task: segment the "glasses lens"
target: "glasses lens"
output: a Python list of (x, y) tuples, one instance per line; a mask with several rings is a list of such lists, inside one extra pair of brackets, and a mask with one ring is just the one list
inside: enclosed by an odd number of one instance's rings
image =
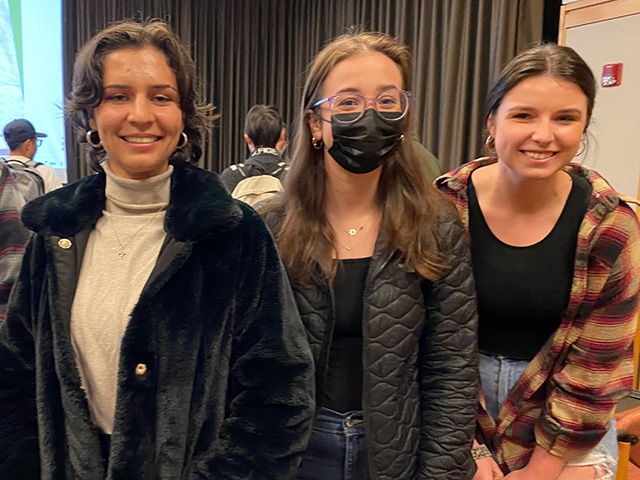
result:
[(36, 140), (36, 144), (39, 148), (42, 144), (42, 139), (38, 138)]
[(389, 90), (378, 96), (376, 100), (376, 109), (381, 116), (390, 120), (397, 120), (403, 118), (407, 111), (409, 103), (407, 94), (403, 91), (397, 90)]
[(409, 107), (409, 97), (405, 91), (392, 89), (383, 93), (374, 99), (367, 99), (357, 94), (351, 93), (344, 93), (338, 94), (333, 98), (332, 107), (332, 114), (339, 123), (347, 124), (356, 121), (361, 118), (368, 105), (368, 102), (372, 102), (375, 109), (382, 117), (388, 120), (401, 120), (406, 114)]
[(346, 93), (335, 95), (332, 105), (332, 114), (358, 114), (364, 111), (364, 101), (362, 97), (356, 94)]

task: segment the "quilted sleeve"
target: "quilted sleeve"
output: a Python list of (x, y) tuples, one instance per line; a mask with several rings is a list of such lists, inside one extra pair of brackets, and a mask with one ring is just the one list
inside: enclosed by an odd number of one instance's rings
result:
[(469, 248), (465, 231), (453, 208), (449, 207), (451, 211), (439, 217), (440, 249), (443, 262), (448, 266), (439, 280), (433, 283), (425, 293), (426, 325), (422, 341), (420, 356), (420, 380), (422, 425), (420, 447), (420, 478), (432, 480), (456, 480), (471, 479), (475, 472), (475, 464), (470, 453), (474, 434), (478, 399), (477, 348), (477, 309)]

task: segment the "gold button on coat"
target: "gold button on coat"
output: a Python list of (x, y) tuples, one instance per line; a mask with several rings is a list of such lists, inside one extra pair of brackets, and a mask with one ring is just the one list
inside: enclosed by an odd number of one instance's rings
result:
[(63, 249), (69, 249), (72, 245), (72, 241), (66, 238), (61, 238), (58, 242), (58, 246)]
[(143, 375), (147, 372), (147, 368), (146, 364), (141, 363), (137, 365), (135, 371), (136, 375)]

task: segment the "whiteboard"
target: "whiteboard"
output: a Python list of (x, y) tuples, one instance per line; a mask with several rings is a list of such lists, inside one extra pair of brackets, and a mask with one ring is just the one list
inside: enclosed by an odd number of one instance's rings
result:
[[(640, 163), (640, 15), (637, 14), (570, 28), (566, 30), (566, 44), (576, 50), (590, 66), (599, 84), (594, 111), (589, 129), (591, 136), (590, 148), (583, 160), (584, 164), (594, 168), (605, 177), (618, 192), (636, 197), (639, 197)], [(610, 63), (623, 63), (622, 84), (616, 87), (602, 88), (600, 84), (603, 66)]]

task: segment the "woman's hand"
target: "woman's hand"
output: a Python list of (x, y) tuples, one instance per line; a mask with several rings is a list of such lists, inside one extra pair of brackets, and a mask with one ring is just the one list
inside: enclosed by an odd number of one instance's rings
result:
[(493, 480), (505, 478), (499, 467), (492, 457), (486, 457), (481, 459), (476, 460), (477, 470), (472, 480)]

